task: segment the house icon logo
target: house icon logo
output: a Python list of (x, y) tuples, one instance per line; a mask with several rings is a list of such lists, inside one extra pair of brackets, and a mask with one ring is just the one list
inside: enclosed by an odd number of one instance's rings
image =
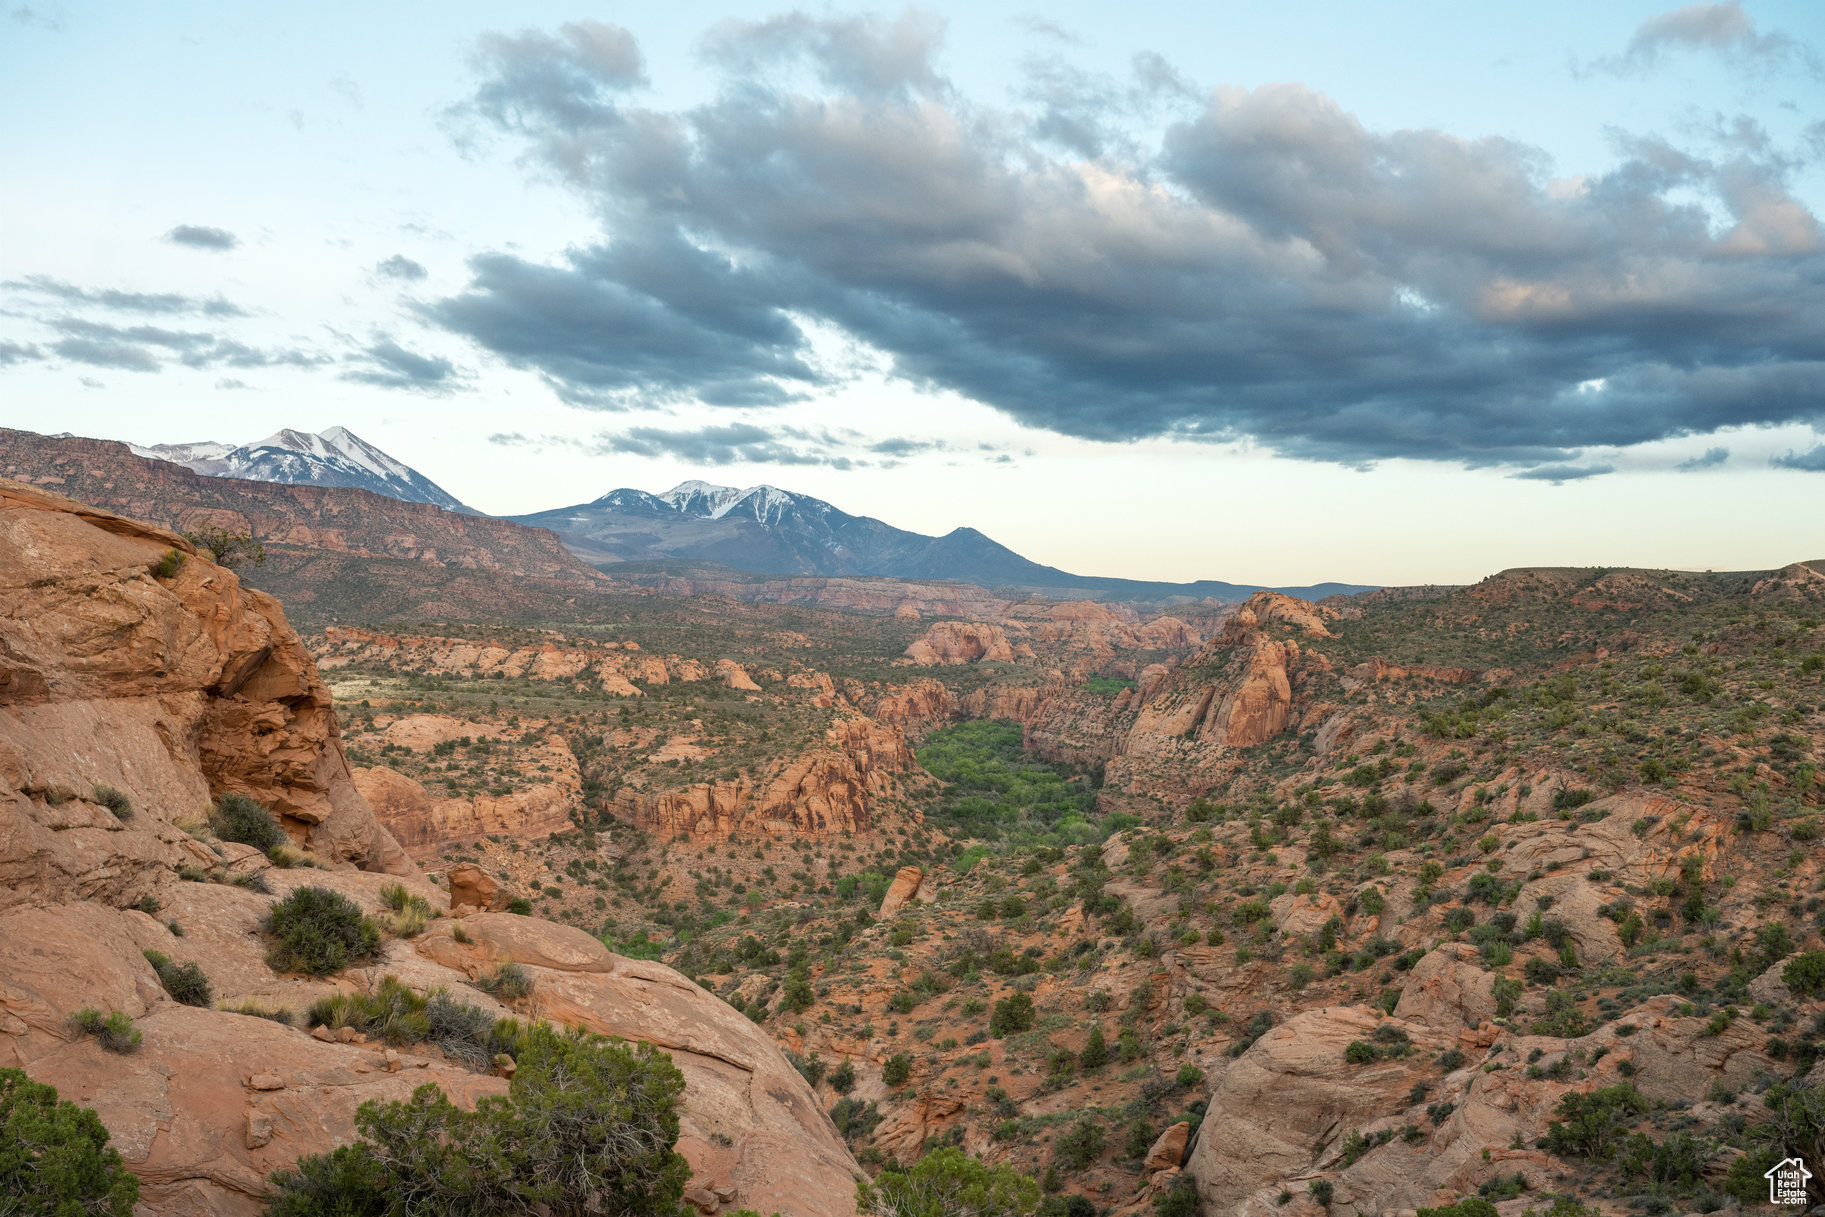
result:
[(1801, 1157), (1795, 1156), (1783, 1160), (1764, 1173), (1769, 1183), (1770, 1204), (1804, 1206), (1807, 1202), (1807, 1181), (1813, 1177)]

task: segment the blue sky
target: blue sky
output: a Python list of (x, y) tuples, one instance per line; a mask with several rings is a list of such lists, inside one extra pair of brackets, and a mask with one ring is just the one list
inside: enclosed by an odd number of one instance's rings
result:
[(250, 440), (282, 427), (348, 426), (486, 511), (522, 512), (692, 477), (786, 485), (923, 532), (970, 524), (1037, 559), (1089, 574), (1251, 580), (1460, 581), (1524, 562), (1759, 567), (1825, 553), (1825, 269), (1816, 220), (1825, 201), (1825, 11), (1815, 4), (1048, 5), (800, 9), (758, 4), (268, 6), (10, 5), (0, 22), (0, 423), (142, 441)]

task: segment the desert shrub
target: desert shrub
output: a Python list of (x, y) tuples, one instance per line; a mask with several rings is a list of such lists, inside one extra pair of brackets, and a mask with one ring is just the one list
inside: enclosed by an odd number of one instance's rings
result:
[(510, 961), (500, 965), (488, 976), (476, 980), (475, 984), (484, 991), (504, 1000), (514, 1000), (526, 997), (533, 991), (534, 980), (519, 963)]
[(1309, 1191), (1315, 1201), (1320, 1207), (1328, 1209), (1334, 1198), (1334, 1183), (1329, 1180), (1315, 1180), (1310, 1185)]
[(1084, 1170), (1099, 1158), (1105, 1148), (1105, 1135), (1100, 1125), (1088, 1117), (1078, 1119), (1071, 1129), (1056, 1140), (1054, 1146), (1057, 1156), (1073, 1169)]
[(1642, 1133), (1634, 1133), (1622, 1139), (1614, 1155), (1617, 1167), (1623, 1176), (1667, 1187), (1688, 1190), (1699, 1183), (1713, 1150), (1686, 1132), (1676, 1131), (1667, 1136), (1664, 1141), (1656, 1142)]
[[(1196, 1217), (1200, 1210), (1200, 1201), (1195, 1183), (1189, 1176), (1181, 1175), (1175, 1178), (1171, 1187), (1155, 1198), (1154, 1207), (1156, 1217)], [(1314, 1185), (1314, 1195), (1318, 1195), (1318, 1187)]]
[(516, 897), (509, 901), (506, 911), (511, 914), (529, 916), (532, 912), (532, 906), (528, 899), (521, 897)]
[(1576, 1006), (1571, 996), (1559, 990), (1553, 990), (1546, 995), (1546, 1013), (1533, 1020), (1530, 1030), (1535, 1035), (1577, 1038), (1589, 1033), (1591, 1029), (1590, 1019)]
[(1782, 972), (1783, 982), (1794, 995), (1808, 998), (1825, 996), (1825, 951), (1814, 951), (1801, 954), (1788, 961)]
[(1368, 1064), (1377, 1061), (1376, 1051), (1369, 1043), (1359, 1040), (1349, 1042), (1344, 1052), (1344, 1059), (1351, 1064)]
[(1035, 1017), (1034, 1004), (1031, 996), (1025, 993), (1014, 993), (1008, 997), (997, 1000), (991, 1013), (990, 1033), (998, 1038), (1010, 1034), (1031, 1030)]
[(279, 1007), (267, 1007), (252, 999), (247, 999), (233, 1006), (218, 1006), (217, 1008), (225, 1012), (266, 1019), (287, 1026), (294, 1026), (296, 1017), (291, 1009)]
[(951, 1217), (955, 1214), (969, 1214), (973, 1217), (1023, 1217), (1034, 1212), (1040, 1201), (1040, 1186), (1030, 1177), (1005, 1164), (990, 1166), (948, 1144), (927, 1154), (911, 1167), (899, 1168), (891, 1164), (871, 1183), (865, 1180), (857, 1186), (857, 1210), (866, 1217)]
[(1450, 1205), (1418, 1209), (1418, 1217), (1498, 1217), (1498, 1211), (1492, 1203), (1479, 1197), (1466, 1197)]
[(456, 1000), (445, 991), (439, 990), (429, 996), (422, 1010), (426, 1025), (425, 1041), (437, 1045), (447, 1057), (474, 1069), (486, 1068), (494, 1056), (496, 1021), (487, 1011)]
[(838, 1101), (829, 1112), (832, 1122), (841, 1136), (851, 1144), (870, 1134), (883, 1118), (874, 1103), (850, 1096)]
[(794, 1060), (794, 1064), (809, 1085), (814, 1088), (822, 1081), (828, 1068), (827, 1062), (822, 1060), (818, 1053), (813, 1052), (810, 1057), (802, 1061)]
[(96, 785), (94, 789), (94, 801), (114, 814), (117, 819), (124, 821), (132, 819), (135, 813), (130, 800), (127, 795), (118, 789), (109, 785)]
[(231, 569), (251, 560), (255, 566), (263, 566), (266, 559), (263, 544), (247, 533), (238, 533), (216, 526), (204, 525), (194, 530), (186, 530), (181, 535), (201, 552), (206, 552), (218, 565)]
[(296, 971), (318, 976), (334, 973), (348, 964), (374, 957), (380, 948), (380, 931), (350, 898), (325, 887), (300, 887), (273, 905), (266, 920), (266, 929), (279, 940), (268, 954), (268, 963), (278, 972)]
[(1204, 1071), (1194, 1063), (1186, 1062), (1179, 1068), (1175, 1079), (1178, 1086), (1183, 1089), (1192, 1089), (1204, 1080)]
[(136, 1051), (142, 1042), (142, 1033), (133, 1027), (131, 1017), (121, 1011), (114, 1011), (104, 1015), (94, 1007), (84, 1007), (70, 1015), (69, 1022), (73, 1028), (83, 1034), (94, 1035), (103, 1049), (120, 1054), (129, 1054)]
[(166, 551), (151, 568), (151, 572), (157, 579), (167, 579), (175, 577), (187, 561), (188, 554), (174, 548)]
[(131, 1217), (139, 1192), (138, 1180), (123, 1164), (119, 1152), (109, 1147), (109, 1134), (94, 1111), (60, 1099), (54, 1087), (33, 1082), (20, 1070), (0, 1068), (0, 1211), (25, 1217)]
[(250, 846), (264, 852), (287, 843), (288, 839), (270, 812), (247, 796), (235, 792), (224, 795), (215, 802), (210, 815), (210, 825), (215, 834), (223, 840)]
[(903, 1086), (911, 1077), (911, 1061), (905, 1053), (895, 1053), (883, 1064), (883, 1081), (891, 1087)]
[(198, 964), (194, 961), (178, 965), (157, 950), (145, 950), (143, 954), (156, 973), (162, 986), (175, 1001), (192, 1006), (207, 1007), (213, 1002), (210, 983)]
[(1613, 1143), (1633, 1117), (1645, 1114), (1648, 1109), (1647, 1101), (1631, 1083), (1624, 1083), (1586, 1093), (1572, 1092), (1563, 1096), (1556, 1110), (1560, 1119), (1550, 1122), (1544, 1141), (1547, 1150), (1562, 1156), (1581, 1156), (1594, 1159), (1607, 1157)]
[(690, 1169), (673, 1148), (679, 1129), (676, 1105), (684, 1086), (682, 1075), (658, 1049), (536, 1026), (519, 1035), (516, 1070), (508, 1097), (483, 1097), (472, 1112), (457, 1108), (434, 1083), (419, 1087), (407, 1102), (365, 1103), (355, 1117), (361, 1140), (325, 1155), (307, 1155), (293, 1169), (274, 1172), (268, 1217), (382, 1217), (397, 1212), (444, 1215), (544, 1211), (565, 1217), (586, 1213), (675, 1217)]
[(1084, 1047), (1079, 1054), (1078, 1063), (1083, 1070), (1088, 1071), (1102, 1067), (1108, 1060), (1108, 1053), (1105, 1036), (1100, 1025), (1093, 1027)]
[(833, 1090), (840, 1095), (846, 1095), (854, 1088), (856, 1080), (855, 1070), (852, 1062), (845, 1058), (835, 1070), (831, 1071), (828, 1080)]

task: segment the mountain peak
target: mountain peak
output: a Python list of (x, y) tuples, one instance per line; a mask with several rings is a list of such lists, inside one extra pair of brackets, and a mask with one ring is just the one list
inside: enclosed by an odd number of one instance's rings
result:
[(131, 448), (136, 454), (179, 464), (204, 475), (291, 484), (311, 484), (360, 488), (405, 501), (429, 503), (451, 510), (475, 513), (423, 475), (341, 426), (334, 426), (319, 434), (286, 427), (254, 443), (238, 446), (209, 442)]

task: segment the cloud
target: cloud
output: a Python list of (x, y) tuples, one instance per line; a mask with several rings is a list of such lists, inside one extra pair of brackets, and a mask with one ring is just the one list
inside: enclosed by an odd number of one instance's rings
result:
[[(687, 430), (670, 430), (652, 427), (636, 427), (620, 433), (607, 433), (598, 438), (598, 450), (653, 458), (668, 457), (693, 464), (716, 466), (739, 463), (793, 466), (826, 466), (846, 470), (867, 464), (827, 449), (824, 440), (797, 428), (783, 428), (777, 433), (750, 423), (738, 422)], [(785, 442), (780, 436), (809, 442), (797, 444)]]
[(0, 367), (31, 360), (42, 359), (42, 354), (37, 346), (0, 340)]
[(180, 225), (170, 229), (165, 238), (172, 243), (205, 250), (226, 251), (235, 248), (239, 243), (235, 235), (223, 229), (203, 226)]
[(1716, 467), (1723, 464), (1730, 457), (1730, 449), (1721, 446), (1708, 448), (1703, 454), (1679, 463), (1676, 468), (1683, 471), (1690, 471)]
[(410, 281), (424, 280), (428, 273), (423, 265), (403, 255), (396, 254), (380, 262), (375, 268), (376, 272), (387, 277)]
[(51, 346), (54, 351), (73, 362), (145, 372), (155, 372), (165, 365), (160, 354), (182, 365), (197, 369), (219, 366), (246, 368), (282, 365), (306, 368), (329, 362), (329, 357), (307, 351), (288, 349), (262, 350), (210, 332), (171, 329), (152, 325), (119, 326), (80, 318), (58, 317), (45, 323), (67, 337)]
[(458, 380), (456, 366), (449, 359), (421, 355), (406, 349), (389, 339), (383, 339), (369, 346), (355, 359), (366, 366), (343, 374), (343, 379), (386, 387), (438, 392), (448, 391)]
[(1582, 466), (1566, 464), (1554, 464), (1525, 470), (1509, 475), (1516, 479), (1550, 481), (1555, 485), (1600, 476), (1614, 472), (1614, 465), (1598, 464)]
[(176, 293), (147, 293), (108, 289), (89, 289), (44, 275), (29, 275), (22, 279), (3, 282), (0, 286), (17, 292), (46, 296), (70, 304), (86, 304), (117, 311), (151, 314), (178, 314), (195, 313), (213, 317), (244, 317), (248, 315), (244, 309), (222, 298), (202, 299)]
[(1594, 68), (1619, 75), (1636, 75), (1655, 67), (1668, 51), (1713, 52), (1738, 66), (1755, 70), (1768, 70), (1795, 59), (1816, 74), (1819, 65), (1810, 51), (1782, 32), (1759, 33), (1753, 19), (1744, 11), (1740, 0), (1728, 0), (1720, 3), (1691, 3), (1657, 15), (1641, 23), (1622, 54), (1595, 61)]
[[(1522, 466), (1568, 464), (1579, 452), (1749, 426), (1825, 420), (1825, 248), (1816, 218), (1790, 188), (1791, 162), (1745, 145), (1708, 160), (1652, 138), (1624, 141), (1615, 167), (1579, 178), (1556, 178), (1543, 151), (1505, 138), (1371, 128), (1330, 98), (1297, 83), (1213, 90), (1188, 103), (1160, 62), (1139, 63), (1127, 83), (1060, 74), (1034, 78), (1058, 102), (1013, 112), (968, 99), (937, 66), (943, 27), (933, 20), (791, 17), (717, 26), (705, 47), (721, 91), (688, 111), (634, 105), (639, 53), (616, 34), (599, 63), (567, 32), (485, 40), (470, 117), (523, 144), (532, 164), (573, 188), (601, 217), (600, 239), (546, 263), (499, 251), (475, 257), (466, 289), (425, 305), (425, 318), (546, 379), (567, 402), (612, 410), (679, 400), (756, 407), (794, 400), (834, 381), (807, 338), (813, 326), (871, 352), (896, 380), (984, 402), (1025, 425), (1101, 441), (1246, 439), (1283, 454), (1355, 465), (1397, 457)], [(1143, 95), (1173, 109), (1163, 124), (1134, 120)]]
[(249, 384), (236, 378), (220, 378), (214, 384), (215, 389), (224, 391), (237, 390), (243, 390), (251, 388)]
[(869, 451), (889, 457), (901, 458), (926, 452), (948, 450), (950, 445), (940, 440), (926, 440), (903, 437), (892, 437), (871, 443), (867, 446)]
[(1786, 455), (1771, 457), (1770, 464), (1777, 467), (1812, 472), (1825, 472), (1825, 443), (1803, 453), (1789, 451)]
[(155, 372), (160, 367), (156, 357), (143, 347), (101, 339), (70, 337), (54, 343), (52, 349), (66, 360), (91, 366), (141, 372)]

